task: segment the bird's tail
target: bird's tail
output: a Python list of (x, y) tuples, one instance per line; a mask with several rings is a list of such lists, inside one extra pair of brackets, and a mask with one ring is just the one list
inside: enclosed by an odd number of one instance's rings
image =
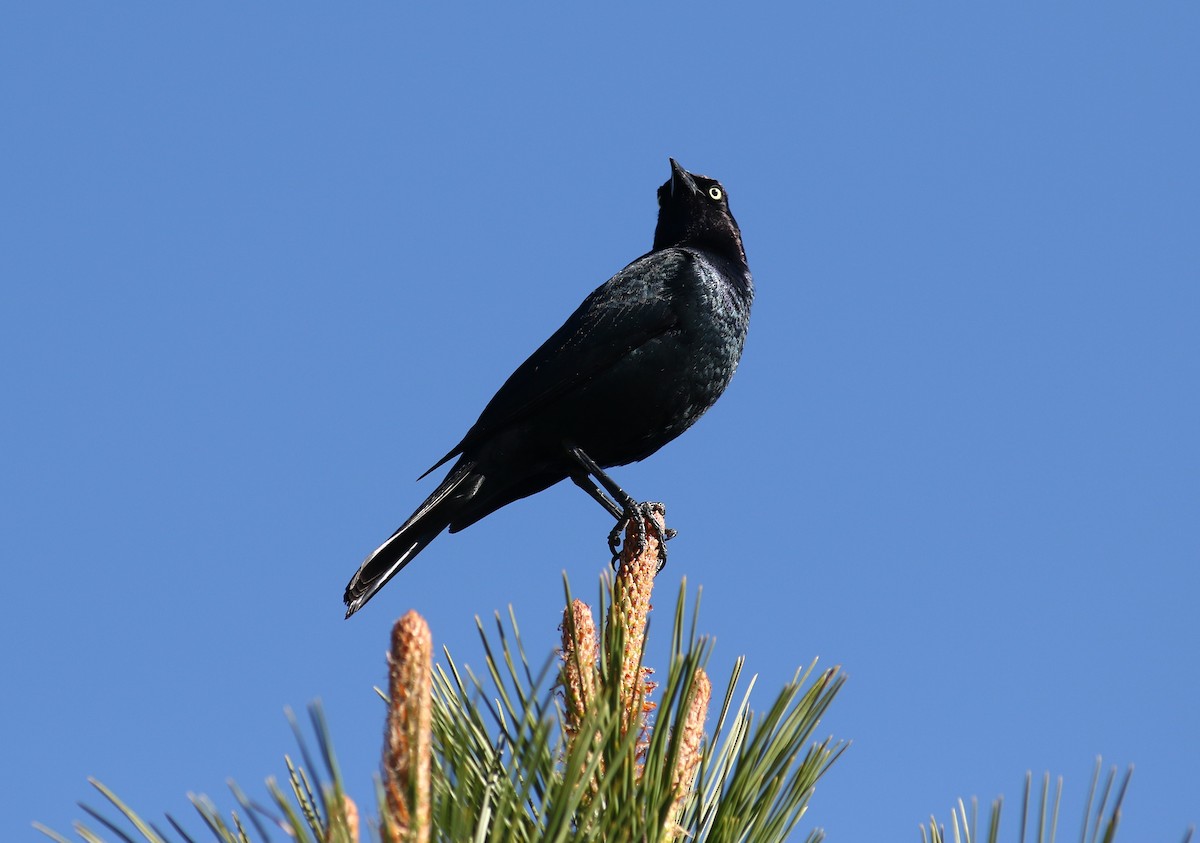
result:
[(360, 609), (394, 576), (447, 527), (466, 501), (477, 491), (483, 477), (474, 471), (475, 464), (464, 460), (459, 462), (447, 477), (432, 494), (395, 533), (366, 558), (347, 586), (344, 595), (347, 619)]

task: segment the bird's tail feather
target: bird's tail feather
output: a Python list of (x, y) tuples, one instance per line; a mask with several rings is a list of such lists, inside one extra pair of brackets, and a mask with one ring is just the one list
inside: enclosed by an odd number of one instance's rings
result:
[(474, 472), (475, 463), (463, 461), (459, 463), (433, 493), (396, 532), (366, 558), (347, 586), (344, 595), (347, 619), (360, 609), (394, 576), (449, 525), (463, 505), (478, 489), (483, 477)]

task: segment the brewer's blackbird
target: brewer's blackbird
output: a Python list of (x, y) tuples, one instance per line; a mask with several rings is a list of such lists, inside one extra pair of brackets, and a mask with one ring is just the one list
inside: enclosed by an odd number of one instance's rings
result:
[(427, 473), (458, 457), (447, 477), (394, 534), (366, 558), (345, 589), (346, 617), (354, 613), (443, 530), (457, 532), (505, 505), (570, 478), (619, 520), (609, 545), (615, 547), (617, 531), (632, 518), (641, 523), (645, 511), (602, 470), (644, 459), (687, 429), (715, 402), (729, 383), (742, 353), (754, 290), (738, 226), (730, 212), (726, 193), (719, 181), (687, 172), (672, 158), (670, 179), (657, 190), (659, 209), (653, 247), (591, 293), (565, 323), (508, 378), (461, 441)]

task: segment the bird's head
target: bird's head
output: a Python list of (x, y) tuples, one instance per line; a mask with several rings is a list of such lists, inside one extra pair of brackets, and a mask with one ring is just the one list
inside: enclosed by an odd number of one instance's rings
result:
[(745, 255), (739, 228), (729, 209), (727, 194), (723, 186), (716, 180), (684, 170), (675, 159), (670, 158), (671, 176), (658, 190), (659, 215), (653, 246), (655, 250), (686, 244), (711, 249), (718, 252), (730, 252), (745, 261)]

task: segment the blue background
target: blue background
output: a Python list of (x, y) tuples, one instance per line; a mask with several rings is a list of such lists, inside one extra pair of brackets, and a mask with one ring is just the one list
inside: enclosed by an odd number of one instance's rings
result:
[(834, 840), (912, 839), (932, 811), (945, 821), (956, 797), (1007, 795), (1010, 835), (1025, 770), (1066, 775), (1063, 834), (1074, 835), (1094, 757), (1136, 769), (1123, 821), (1124, 840), (1176, 840), (1200, 815), (1200, 567), (1200, 108), (1200, 8), (1193, 4), (814, 4), (739, 6), (407, 10), (399, 5), (76, 5), (8, 4), (0, 26), (0, 311), (3, 561), (2, 838), (33, 841), (32, 819), (66, 832), (94, 774), (149, 817), (168, 810), (198, 829), (184, 794), (204, 791), (228, 808), (227, 776), (257, 795), (294, 746), (281, 710), (322, 697), (353, 795), (369, 804), (382, 727), (378, 697), (390, 622), (415, 606), (461, 662), (482, 665), (472, 618), (513, 604), (537, 659), (554, 646), (564, 568), (587, 596), (606, 563), (607, 515), (572, 486), (556, 488), (435, 543), (352, 622), (342, 621), (341, 588), (360, 562), (433, 487), (412, 480), (456, 442), (506, 375), (599, 283), (649, 247), (668, 154), (726, 184), (759, 291), (743, 363), (723, 401), (694, 429), (647, 462), (614, 472), (634, 496), (665, 500), (678, 535), (657, 603), (669, 608), (681, 576), (704, 588), (700, 628), (717, 636), (714, 676), (744, 652), (763, 708), (800, 663), (843, 664), (851, 679), (821, 728), (855, 743), (818, 789), (801, 829), (822, 825)]

